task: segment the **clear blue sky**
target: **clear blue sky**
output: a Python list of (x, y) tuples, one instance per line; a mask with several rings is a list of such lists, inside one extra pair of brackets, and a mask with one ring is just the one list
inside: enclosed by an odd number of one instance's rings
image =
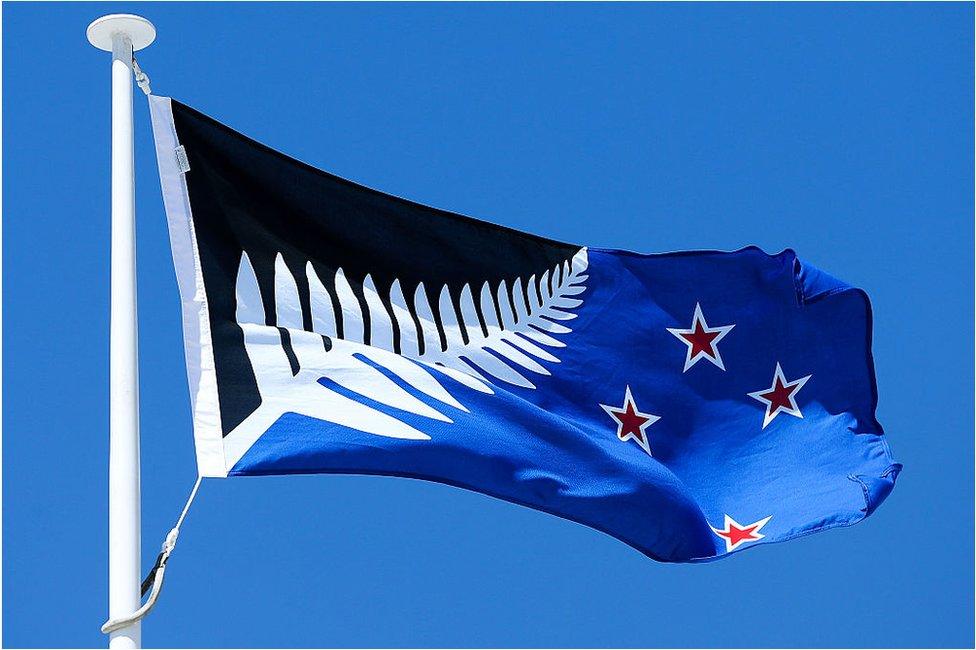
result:
[[(143, 627), (150, 646), (959, 646), (973, 643), (973, 8), (972, 4), (660, 5), (223, 5), (75, 4), (3, 5), (3, 643), (7, 646), (100, 646), (107, 605), (107, 447), (109, 200), (109, 56), (88, 46), (83, 32), (91, 19), (116, 10), (142, 13), (157, 24), (159, 40), (139, 57), (157, 93), (171, 95), (278, 149), (353, 180), (402, 196), (567, 241), (643, 251), (760, 246), (771, 253), (792, 246), (805, 259), (867, 290), (873, 300), (880, 417), (904, 471), (892, 496), (869, 521), (701, 566), (658, 565), (616, 540), (568, 521), (441, 485), (392, 478), (323, 476), (208, 480), (187, 520), (161, 602)], [(195, 476), (178, 302), (145, 101), (137, 96), (136, 128), (145, 567), (149, 567)]]

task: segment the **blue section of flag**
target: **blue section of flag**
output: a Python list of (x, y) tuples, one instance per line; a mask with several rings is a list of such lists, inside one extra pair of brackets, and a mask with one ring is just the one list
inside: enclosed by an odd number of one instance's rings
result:
[(421, 478), (467, 488), (577, 521), (613, 535), (655, 559), (666, 561), (703, 561), (758, 544), (781, 541), (820, 530), (856, 523), (871, 513), (890, 492), (900, 467), (893, 461), (875, 413), (877, 397), (871, 350), (871, 314), (867, 295), (798, 260), (791, 250), (773, 256), (751, 247), (736, 252), (700, 252), (653, 255), (590, 249), (585, 292), (554, 363), (541, 361), (551, 375), (533, 377), (534, 389), (493, 382), (493, 395), (474, 390), (433, 369), (429, 370), (468, 411), (432, 402), (429, 397), (389, 375), (415, 397), (436, 406), (453, 421), (443, 422), (404, 412), (363, 398), (323, 378), (322, 389), (340, 392), (394, 416), (430, 436), (430, 440), (408, 440), (373, 435), (296, 414), (285, 414), (250, 448), (230, 474), (359, 473)]

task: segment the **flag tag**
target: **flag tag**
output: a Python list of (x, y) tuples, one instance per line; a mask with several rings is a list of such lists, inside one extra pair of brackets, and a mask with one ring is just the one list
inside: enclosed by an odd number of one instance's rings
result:
[(182, 144), (175, 149), (176, 159), (181, 172), (185, 173), (190, 171), (190, 167), (187, 156), (185, 148)]

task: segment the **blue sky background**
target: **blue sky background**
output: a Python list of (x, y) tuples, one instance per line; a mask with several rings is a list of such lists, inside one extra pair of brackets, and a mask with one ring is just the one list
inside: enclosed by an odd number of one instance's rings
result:
[[(956, 646), (973, 644), (973, 8), (972, 4), (636, 5), (215, 5), (71, 4), (3, 5), (3, 644), (7, 646), (100, 646), (107, 605), (107, 448), (109, 201), (109, 57), (86, 44), (87, 22), (113, 10), (143, 13), (158, 26), (159, 40), (138, 57), (158, 93), (171, 95), (293, 156), (390, 193), (564, 240), (643, 251), (760, 246), (771, 253), (792, 246), (805, 259), (868, 291), (873, 301), (880, 418), (904, 471), (892, 496), (869, 521), (701, 566), (658, 565), (616, 540), (568, 521), (441, 485), (392, 478), (323, 476), (207, 480), (184, 528), (161, 601), (143, 628), (149, 646)], [(145, 567), (149, 567), (195, 476), (178, 304), (145, 100), (137, 96), (136, 120)]]

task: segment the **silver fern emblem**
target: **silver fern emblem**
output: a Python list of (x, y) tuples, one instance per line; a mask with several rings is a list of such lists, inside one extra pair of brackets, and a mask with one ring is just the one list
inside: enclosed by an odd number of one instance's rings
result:
[[(441, 383), (444, 375), (470, 388), (489, 394), (504, 383), (534, 389), (530, 376), (551, 374), (543, 363), (560, 363), (554, 350), (566, 346), (558, 337), (572, 331), (564, 322), (574, 319), (586, 286), (587, 252), (584, 247), (571, 259), (538, 276), (499, 285), (494, 297), (487, 282), (481, 286), (476, 299), (469, 284), (461, 289), (457, 309), (446, 285), (441, 287), (437, 303), (441, 328), (437, 326), (423, 283), (417, 287), (408, 303), (397, 280), (389, 287), (389, 311), (369, 274), (362, 282), (368, 319), (341, 267), (333, 279), (334, 295), (328, 290), (310, 263), (306, 265), (313, 331), (306, 331), (296, 280), (279, 253), (275, 262), (274, 293), (276, 327), (267, 325), (258, 281), (248, 255), (242, 254), (236, 284), (236, 320), (244, 332), (245, 346), (261, 396), (261, 405), (224, 439), (225, 465), (229, 471), (264, 432), (285, 413), (296, 413), (376, 435), (415, 440), (430, 439), (425, 432), (344, 393), (348, 392), (406, 412), (449, 423), (451, 409), (467, 410)], [(437, 409), (416, 398), (388, 375), (439, 403)], [(297, 372), (284, 349), (280, 327), (285, 329), (298, 366)], [(479, 300), (484, 328), (475, 308), (475, 300)], [(319, 380), (342, 388), (343, 392), (328, 387)], [(394, 351), (395, 332), (400, 351)]]

